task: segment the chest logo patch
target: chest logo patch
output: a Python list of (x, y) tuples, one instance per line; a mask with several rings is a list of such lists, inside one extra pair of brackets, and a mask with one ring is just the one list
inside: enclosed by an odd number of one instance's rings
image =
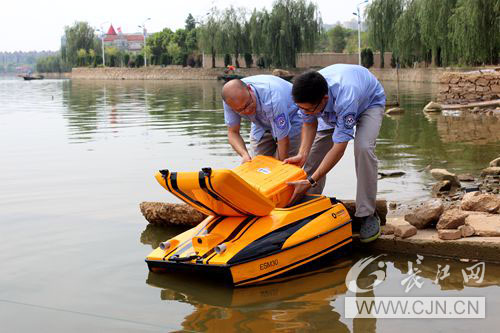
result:
[(355, 126), (356, 122), (355, 117), (355, 113), (350, 113), (346, 115), (345, 114), (343, 121), (344, 119), (344, 127), (347, 129), (351, 129)]
[(279, 129), (283, 129), (286, 128), (286, 118), (284, 113), (282, 113), (275, 117), (274, 121), (276, 125)]

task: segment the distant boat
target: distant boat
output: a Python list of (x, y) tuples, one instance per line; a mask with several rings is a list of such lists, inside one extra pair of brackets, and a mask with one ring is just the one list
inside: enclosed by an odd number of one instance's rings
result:
[(234, 79), (241, 79), (245, 77), (245, 76), (234, 74), (228, 74), (224, 75), (221, 75), (216, 78), (219, 80), (225, 80), (223, 81), (227, 82)]
[(34, 80), (39, 80), (44, 79), (44, 76), (42, 75), (33, 76), (29, 74), (25, 75), (18, 75), (18, 76), (23, 78), (23, 79), (27, 81)]

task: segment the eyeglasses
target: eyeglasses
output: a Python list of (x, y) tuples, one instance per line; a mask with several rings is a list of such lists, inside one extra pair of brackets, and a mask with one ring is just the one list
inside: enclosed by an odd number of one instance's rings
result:
[(317, 109), (322, 102), (322, 101), (321, 99), (317, 105), (316, 103), (316, 105), (312, 110), (308, 109), (305, 109), (301, 107), (301, 109), (304, 113), (308, 114), (312, 114), (315, 113)]
[(242, 113), (247, 109), (250, 107), (253, 102), (253, 99), (248, 88), (247, 87), (248, 97), (249, 95), (248, 102), (240, 109), (233, 109), (234, 111), (238, 113)]

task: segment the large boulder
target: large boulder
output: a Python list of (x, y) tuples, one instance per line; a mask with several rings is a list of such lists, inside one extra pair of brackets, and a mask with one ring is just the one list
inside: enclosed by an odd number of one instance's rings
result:
[(462, 200), (461, 205), (462, 210), (476, 211), (492, 213), (496, 213), (500, 212), (500, 197), (496, 195), (490, 194), (483, 194), (477, 191), (478, 192), (470, 192), (465, 194)]
[(444, 210), (444, 206), (441, 200), (436, 199), (425, 202), (422, 206), (417, 208), (412, 212), (404, 216), (405, 220), (418, 229), (422, 229), (426, 227), (430, 224), (438, 221), (440, 217)]
[(436, 180), (441, 181), (450, 181), (452, 187), (460, 187), (460, 182), (458, 178), (455, 174), (451, 173), (445, 169), (433, 169), (429, 172), (431, 172), (431, 174)]
[(475, 235), (479, 236), (488, 237), (500, 237), (500, 214), (490, 214), (482, 212), (470, 212), (465, 221), (465, 224), (472, 227), (474, 230)]
[(500, 167), (500, 157), (499, 157), (495, 159), (490, 162), (489, 165), (491, 167)]
[(468, 214), (459, 209), (455, 208), (451, 209), (445, 211), (440, 217), (438, 222), (436, 226), (437, 229), (456, 229), (460, 226), (465, 225), (465, 220)]

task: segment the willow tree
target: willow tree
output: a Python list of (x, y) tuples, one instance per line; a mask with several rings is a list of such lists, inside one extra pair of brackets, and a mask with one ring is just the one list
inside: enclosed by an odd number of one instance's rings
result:
[(262, 58), (264, 62), (263, 66), (268, 67), (271, 61), (272, 45), (273, 36), (269, 35), (269, 28), (270, 14), (266, 10), (258, 11), (254, 9), (248, 23), (249, 27), (249, 37), (252, 53)]
[(234, 55), (235, 64), (238, 69), (240, 66), (238, 59), (240, 55), (245, 51), (245, 42), (244, 28), (246, 20), (246, 14), (244, 9), (235, 9), (232, 5), (223, 12), (221, 24), (222, 36), (224, 40), (223, 44), (225, 53), (230, 53)]
[(393, 50), (394, 54), (402, 65), (411, 66), (413, 62), (422, 60), (425, 53), (425, 48), (422, 43), (420, 32), (420, 23), (418, 18), (419, 0), (408, 0), (404, 2), (404, 10), (397, 20), (395, 27), (395, 37)]
[(273, 64), (277, 66), (290, 67), (296, 67), (296, 57), (298, 52), (313, 52), (321, 31), (321, 20), (316, 5), (302, 0), (279, 0), (274, 3), (270, 14), (267, 28), (269, 36), (272, 38), (272, 45), (268, 45), (270, 51)]
[(367, 7), (366, 16), (366, 20), (368, 27), (369, 37), (370, 41), (374, 48), (380, 51), (381, 55), (381, 67), (384, 67), (384, 54), (386, 50), (390, 50), (394, 43), (395, 37), (395, 24), (403, 10), (403, 0), (375, 0)]
[(198, 29), (199, 38), (197, 38), (199, 44), (199, 48), (211, 55), (212, 63), (212, 68), (215, 68), (216, 55), (220, 48), (220, 38), (221, 30), (220, 13), (216, 7), (211, 8), (205, 21), (201, 25), (199, 31)]
[(450, 36), (454, 51), (460, 61), (465, 64), (474, 65), (485, 63), (498, 63), (499, 59), (500, 45), (500, 0), (459, 0), (453, 14), (449, 19), (450, 29)]
[(449, 28), (448, 21), (451, 16), (456, 5), (456, 0), (419, 0), (417, 14), (420, 30), (421, 43), (431, 50), (431, 60), (432, 66), (446, 65), (450, 62), (452, 54), (451, 46), (451, 42), (449, 38)]
[(73, 65), (77, 63), (78, 55), (77, 56), (78, 51), (82, 49), (87, 52), (95, 47), (95, 33), (93, 28), (86, 22), (76, 22), (71, 26), (66, 26), (65, 29), (65, 36), (64, 34), (65, 43), (62, 48), (61, 53), (65, 61)]

